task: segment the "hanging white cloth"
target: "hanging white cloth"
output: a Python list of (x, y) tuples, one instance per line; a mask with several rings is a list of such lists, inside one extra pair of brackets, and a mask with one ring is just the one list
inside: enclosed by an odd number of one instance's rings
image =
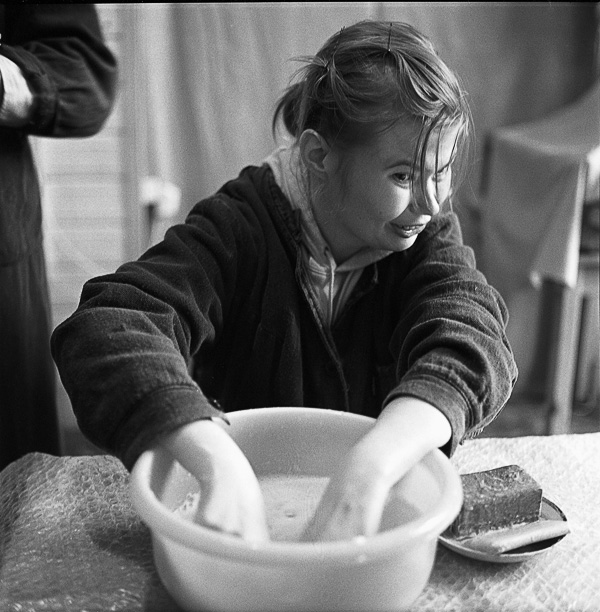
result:
[(537, 286), (545, 277), (570, 287), (576, 286), (579, 255), (582, 208), (586, 199), (598, 200), (600, 175), (600, 80), (593, 88), (573, 104), (536, 122), (497, 130), (492, 134), (487, 193), (483, 203), (482, 227), (483, 245), (483, 268), (488, 278), (507, 299), (530, 282)]
[(533, 382), (529, 377), (536, 357), (534, 353), (539, 323), (543, 310), (538, 289), (544, 279), (572, 288), (577, 285), (580, 254), (582, 211), (586, 201), (599, 201), (600, 194), (600, 80), (589, 91), (574, 103), (540, 120), (507, 128), (497, 129), (492, 135), (488, 161), (487, 190), (482, 209), (482, 254), (480, 264), (489, 281), (500, 291), (507, 303), (510, 315), (508, 333), (521, 373), (518, 389), (525, 389)]

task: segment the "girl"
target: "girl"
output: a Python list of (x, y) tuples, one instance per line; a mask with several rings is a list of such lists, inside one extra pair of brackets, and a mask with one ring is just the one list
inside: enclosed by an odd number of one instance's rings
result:
[(143, 450), (162, 444), (200, 481), (203, 492), (198, 521), (255, 542), (268, 538), (260, 487), (249, 463), (222, 425), (212, 420), (227, 411), (266, 406), (313, 406), (377, 416), (374, 426), (343, 461), (305, 535), (306, 539), (339, 539), (376, 533), (389, 488), (429, 451), (439, 447), (450, 455), (465, 437), (475, 434), (496, 416), (509, 397), (517, 372), (505, 334), (507, 315), (502, 299), (475, 268), (473, 252), (463, 245), (458, 221), (450, 205), (455, 177), (470, 131), (470, 113), (459, 83), (426, 38), (405, 23), (363, 21), (336, 33), (305, 65), (276, 107), (274, 130), (281, 119), (293, 142), (276, 150), (261, 166), (248, 168), (190, 211), (185, 223), (169, 229), (162, 243), (111, 274), (86, 282), (78, 310), (54, 331), (52, 351), (82, 430), (97, 445), (117, 455), (129, 469)]

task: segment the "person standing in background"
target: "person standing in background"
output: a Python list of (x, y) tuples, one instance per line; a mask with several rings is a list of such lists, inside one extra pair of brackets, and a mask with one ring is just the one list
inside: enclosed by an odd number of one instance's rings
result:
[(36, 169), (28, 137), (32, 135), (51, 137), (86, 137), (98, 133), (112, 110), (117, 90), (117, 61), (105, 43), (95, 6), (91, 4), (18, 4), (0, 4), (0, 451), (0, 469), (29, 452), (61, 453), (55, 394), (55, 372), (49, 349), (51, 314), (43, 246), (41, 197)]

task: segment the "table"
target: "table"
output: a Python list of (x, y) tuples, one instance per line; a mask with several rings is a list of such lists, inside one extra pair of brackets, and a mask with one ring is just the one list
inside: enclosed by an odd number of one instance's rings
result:
[[(153, 565), (149, 531), (134, 512), (128, 497), (128, 474), (120, 462), (111, 456), (58, 457), (31, 453), (0, 472), (0, 609), (4, 612), (175, 612), (178, 608), (162, 586)], [(542, 484), (545, 496), (560, 506), (568, 518), (572, 532), (550, 550), (521, 564), (490, 564), (468, 559), (440, 546), (429, 583), (412, 608), (412, 612), (553, 612), (598, 612), (600, 608), (600, 433), (512, 438), (484, 438), (466, 441), (452, 459), (461, 473), (516, 463), (531, 473)]]

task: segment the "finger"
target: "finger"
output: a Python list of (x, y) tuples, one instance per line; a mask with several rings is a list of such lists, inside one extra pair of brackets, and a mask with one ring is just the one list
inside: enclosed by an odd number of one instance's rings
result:
[(319, 509), (307, 527), (303, 535), (303, 541), (323, 541), (346, 540), (361, 536), (368, 537), (375, 535), (379, 530), (389, 491), (389, 487), (379, 484), (366, 489), (358, 496), (353, 490), (340, 499), (332, 501), (328, 499), (323, 505), (324, 509)]
[(252, 521), (244, 525), (242, 537), (247, 541), (255, 544), (267, 542), (270, 540), (270, 536), (266, 522), (260, 520)]
[(389, 488), (384, 486), (378, 486), (368, 497), (362, 500), (363, 514), (362, 520), (363, 528), (363, 535), (369, 537), (375, 535), (379, 530), (383, 514), (389, 494)]

